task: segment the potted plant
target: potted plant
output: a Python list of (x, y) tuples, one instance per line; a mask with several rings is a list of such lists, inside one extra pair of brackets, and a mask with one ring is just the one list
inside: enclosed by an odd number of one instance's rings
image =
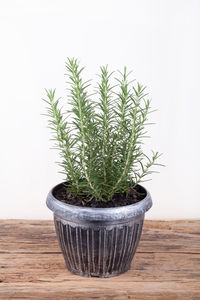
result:
[[(80, 68), (77, 59), (68, 59), (66, 65), (69, 88), (69, 100), (70, 107), (66, 117), (59, 106), (60, 99), (55, 100), (55, 90), (47, 90), (47, 113), (49, 126), (54, 132), (53, 138), (56, 142), (56, 148), (60, 150), (61, 161), (60, 165), (65, 176), (65, 182), (57, 185), (49, 192), (47, 199), (47, 206), (53, 211), (57, 237), (68, 269), (73, 273), (84, 276), (111, 277), (126, 272), (129, 268), (140, 239), (145, 212), (152, 206), (151, 196), (147, 190), (139, 184), (145, 176), (155, 172), (149, 169), (154, 165), (158, 165), (157, 160), (160, 155), (155, 151), (150, 158), (142, 151), (142, 140), (146, 135), (145, 127), (148, 123), (148, 116), (151, 111), (150, 102), (143, 86), (138, 83), (134, 85), (129, 79), (129, 74), (125, 66), (123, 72), (119, 72), (119, 78), (113, 78), (113, 73), (109, 73), (107, 66), (100, 68), (99, 80), (95, 93), (88, 95), (89, 81), (83, 82), (82, 77), (83, 68)], [(114, 79), (117, 84), (110, 84)]]

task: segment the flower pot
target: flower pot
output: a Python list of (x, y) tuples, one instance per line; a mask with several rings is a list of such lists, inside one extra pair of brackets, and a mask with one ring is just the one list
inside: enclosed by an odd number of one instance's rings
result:
[(49, 193), (47, 197), (47, 207), (52, 210), (54, 214), (54, 219), (57, 237), (68, 269), (73, 273), (83, 276), (110, 277), (121, 274), (129, 270), (131, 262), (136, 251), (140, 238), (142, 230), (144, 217), (145, 212), (151, 208), (152, 202), (149, 192), (141, 186), (140, 187), (146, 195), (144, 199), (134, 204), (125, 206), (109, 208), (95, 208), (83, 207), (66, 204), (58, 200), (54, 196), (54, 191), (61, 185), (56, 185)]

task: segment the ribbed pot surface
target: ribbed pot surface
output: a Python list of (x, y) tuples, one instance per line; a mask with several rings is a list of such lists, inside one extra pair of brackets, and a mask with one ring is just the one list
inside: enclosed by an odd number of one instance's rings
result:
[(58, 216), (54, 215), (54, 219), (56, 231), (60, 246), (65, 259), (66, 265), (71, 272), (84, 276), (111, 277), (126, 272), (129, 268), (139, 242), (142, 230), (144, 216), (137, 218), (137, 220), (118, 225), (98, 226), (85, 226), (78, 224), (69, 223), (59, 218)]

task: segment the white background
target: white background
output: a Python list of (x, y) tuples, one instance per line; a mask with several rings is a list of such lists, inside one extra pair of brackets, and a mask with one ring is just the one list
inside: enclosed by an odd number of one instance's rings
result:
[(200, 216), (199, 178), (200, 162), (199, 132), (200, 98), (200, 1), (190, 0), (171, 0), (166, 1), (158, 0), (117, 0), (72, 0), (68, 1), (54, 0), (30, 0), (18, 1), (0, 0), (0, 110), (1, 140), (0, 155), (1, 163), (0, 218), (50, 219), (52, 215), (45, 205), (45, 200), (48, 190), (63, 179), (61, 175), (57, 173), (59, 169), (54, 162), (59, 158), (55, 150), (50, 150), (50, 133), (46, 126), (46, 119), (42, 115), (45, 106), (41, 99), (45, 95), (44, 88), (57, 88), (57, 95), (66, 98), (65, 70), (64, 65), (67, 56), (79, 58), (82, 64), (87, 66), (86, 76), (95, 80), (99, 66), (108, 63), (111, 69), (119, 69), (125, 65), (134, 70), (134, 78), (148, 86), (154, 108), (159, 110), (151, 116), (157, 124), (151, 130), (152, 139), (147, 142), (147, 147), (164, 153), (161, 162), (167, 166), (161, 169), (161, 173), (153, 176), (153, 180), (145, 184), (152, 194), (154, 205), (147, 215), (149, 219), (174, 218), (196, 218)]

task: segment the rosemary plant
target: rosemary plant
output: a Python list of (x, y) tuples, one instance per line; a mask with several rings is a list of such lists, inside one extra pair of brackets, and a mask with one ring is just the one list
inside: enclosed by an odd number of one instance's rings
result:
[[(138, 83), (134, 85), (130, 79), (125, 66), (123, 72), (119, 72), (119, 78), (113, 78), (113, 73), (108, 72), (108, 67), (104, 66), (100, 68), (99, 82), (93, 95), (89, 95), (87, 90), (90, 85), (89, 81), (84, 82), (82, 78), (82, 73), (84, 68), (80, 67), (77, 59), (67, 59), (66, 66), (69, 89), (69, 103), (71, 109), (63, 113), (59, 105), (60, 99), (55, 99), (55, 90), (46, 90), (47, 97), (44, 101), (48, 104), (47, 111), (49, 126), (54, 133), (53, 138), (56, 142), (55, 148), (59, 149), (61, 158), (60, 166), (62, 167), (71, 194), (76, 195), (86, 195), (88, 200), (104, 201), (106, 202), (112, 200), (114, 194), (126, 192), (131, 189), (135, 189), (139, 182), (144, 181), (144, 177), (154, 172), (150, 167), (158, 165), (157, 160), (160, 155), (158, 152), (153, 152), (151, 157), (147, 156), (142, 149), (143, 140), (146, 136), (145, 126), (150, 124), (148, 121), (148, 116), (152, 111), (150, 105), (150, 101), (144, 87)], [(111, 80), (116, 80), (116, 85), (111, 84)], [(98, 100), (93, 96), (98, 94)]]

